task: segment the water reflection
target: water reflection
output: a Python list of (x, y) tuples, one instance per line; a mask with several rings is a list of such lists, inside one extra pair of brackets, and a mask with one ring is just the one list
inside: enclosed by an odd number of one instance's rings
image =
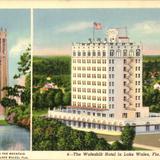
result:
[(29, 131), (23, 128), (22, 128), (15, 126), (0, 126), (0, 150), (29, 150), (29, 144), (30, 140), (29, 135)]

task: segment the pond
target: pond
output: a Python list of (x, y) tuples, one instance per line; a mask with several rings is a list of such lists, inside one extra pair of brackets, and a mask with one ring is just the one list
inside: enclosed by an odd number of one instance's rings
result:
[(0, 150), (18, 150), (16, 151), (25, 150), (29, 150), (30, 148), (30, 136), (29, 131), (23, 128), (17, 126), (11, 125), (7, 125), (9, 126), (0, 126)]

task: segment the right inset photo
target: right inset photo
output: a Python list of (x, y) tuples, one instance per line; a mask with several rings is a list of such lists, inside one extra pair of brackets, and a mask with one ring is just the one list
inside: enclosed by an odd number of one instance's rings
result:
[(160, 44), (160, 16), (160, 9), (146, 9), (138, 8), (132, 9), (122, 8), (90, 9), (34, 9), (34, 33), (33, 56), (33, 70), (32, 107), (33, 111), (32, 126), (32, 149), (35, 151), (81, 151), (86, 150), (95, 151), (99, 150), (104, 151), (122, 150), (133, 151), (146, 150), (150, 151), (155, 150), (160, 150)]

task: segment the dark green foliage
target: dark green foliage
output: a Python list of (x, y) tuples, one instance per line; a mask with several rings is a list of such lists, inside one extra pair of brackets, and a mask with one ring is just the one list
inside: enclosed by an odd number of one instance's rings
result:
[(99, 139), (96, 135), (95, 133), (89, 132), (85, 132), (71, 129), (71, 127), (66, 126), (60, 122), (57, 121), (52, 119), (45, 119), (41, 118), (33, 117), (33, 135), (32, 139), (33, 143), (33, 150), (110, 150), (110, 145), (102, 138)]
[(118, 141), (116, 141), (112, 143), (111, 148), (113, 150), (124, 150), (124, 147), (122, 143)]
[(132, 150), (132, 146), (134, 141), (135, 135), (135, 131), (134, 127), (130, 126), (131, 125), (127, 125), (123, 128), (122, 133), (120, 138), (123, 144), (125, 150)]
[(63, 101), (64, 105), (71, 105), (71, 92), (67, 92), (64, 94)]
[(56, 94), (54, 98), (55, 104), (56, 107), (64, 105), (63, 104), (63, 94), (61, 90), (59, 90)]
[(34, 57), (33, 62), (33, 72), (35, 75), (39, 75), (39, 74), (47, 76), (58, 75), (70, 75), (71, 71), (71, 57), (69, 56), (62, 56), (60, 57), (56, 56), (54, 57)]
[(3, 98), (2, 98), (1, 102), (2, 106), (7, 107), (15, 107), (17, 104), (16, 100), (11, 98), (5, 97)]
[(160, 91), (153, 88), (154, 84), (160, 82), (160, 56), (146, 56), (144, 57), (143, 68), (143, 105), (145, 106), (149, 106), (151, 112), (160, 112)]

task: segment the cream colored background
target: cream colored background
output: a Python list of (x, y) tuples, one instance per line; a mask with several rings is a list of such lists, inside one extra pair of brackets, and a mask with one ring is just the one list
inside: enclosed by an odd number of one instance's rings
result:
[[(0, 0), (0, 9), (10, 9), (8, 8), (17, 9), (31, 9), (31, 26), (32, 30), (31, 35), (31, 41), (33, 45), (33, 9), (36, 8), (42, 9), (45, 8), (69, 8), (98, 8), (160, 8), (160, 1), (144, 1), (146, 0), (133, 1), (131, 0), (125, 1), (99, 0), (80, 0), (82, 1), (77, 0), (73, 1), (69, 0), (64, 1), (62, 0), (57, 1), (55, 0), (38, 0), (40, 1), (34, 0), (16, 0), (18, 1), (12, 0)], [(160, 160), (160, 156), (158, 157), (126, 157), (128, 156), (122, 157), (75, 157), (71, 156), (67, 157), (67, 153), (74, 153), (72, 152), (66, 152), (62, 151), (52, 152), (54, 151), (46, 152), (36, 152), (30, 151), (32, 152), (25, 152), (27, 156), (28, 156), (30, 160), (68, 160), (66, 159), (73, 160), (83, 160), (81, 159), (90, 160), (112, 160), (114, 159), (119, 160), (123, 160), (127, 159), (132, 160), (144, 160), (142, 159), (149, 160)], [(160, 15), (156, 15), (159, 16), (160, 16)], [(32, 143), (32, 138), (31, 141)], [(0, 154), (2, 153), (1, 151)]]

